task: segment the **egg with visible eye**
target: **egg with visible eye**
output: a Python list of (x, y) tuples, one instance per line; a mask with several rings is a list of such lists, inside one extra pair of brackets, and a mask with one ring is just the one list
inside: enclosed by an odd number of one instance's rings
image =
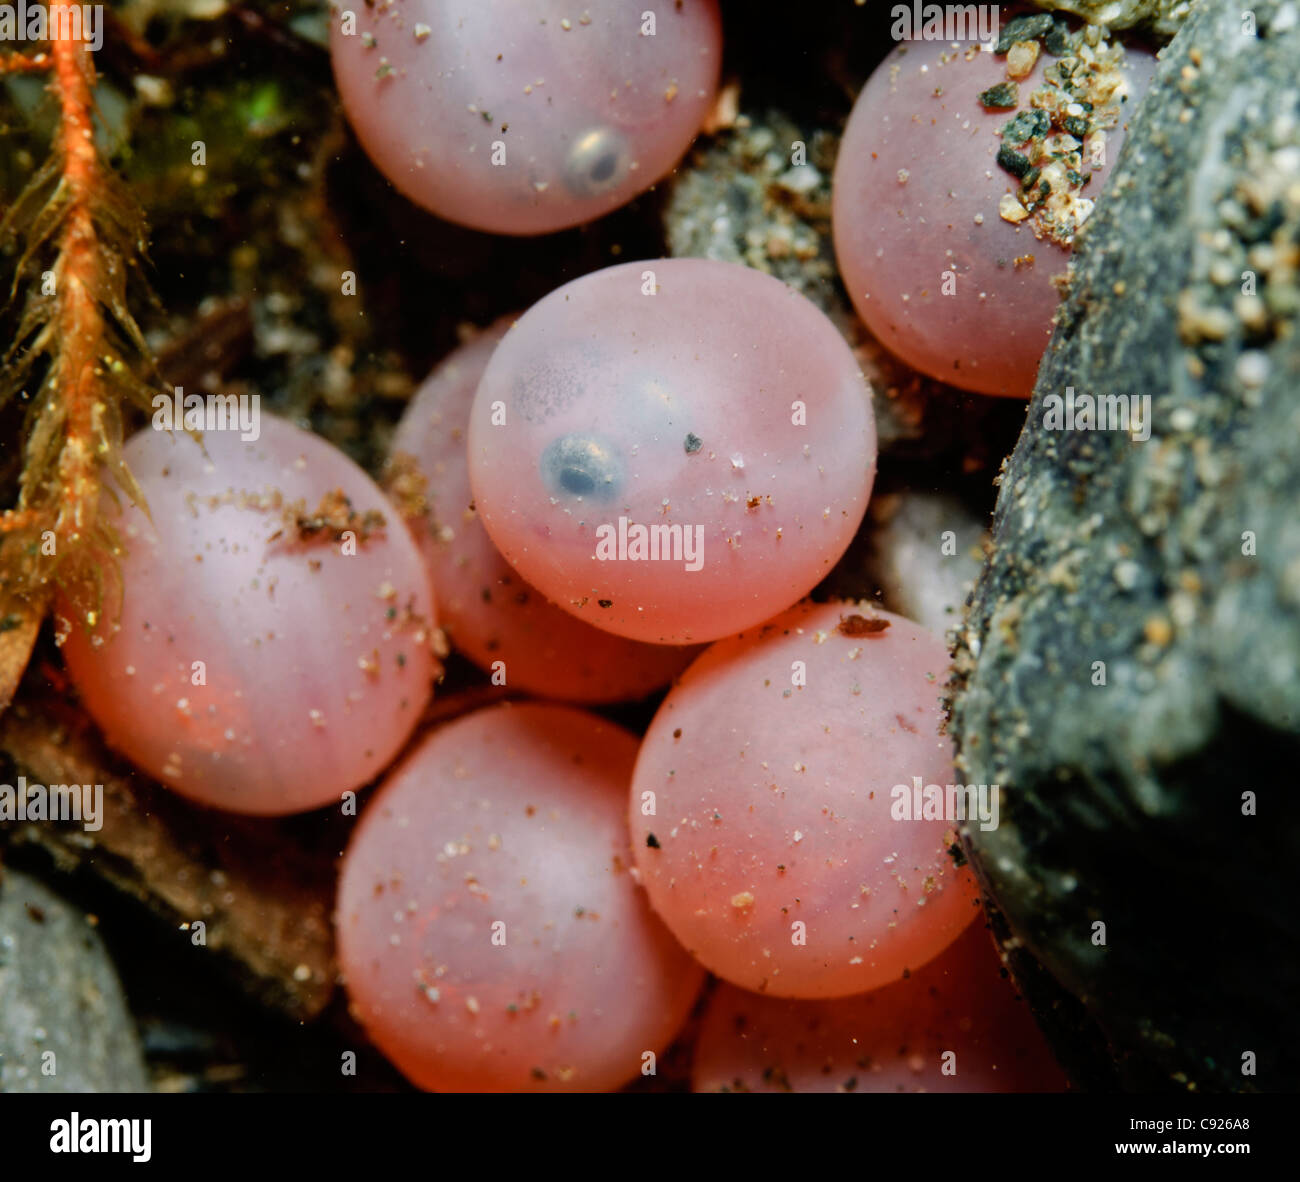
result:
[[(422, 384), (404, 414), (391, 443), (396, 473), (413, 471), (423, 483), (421, 511), (409, 522), (438, 592), (439, 618), (453, 646), (507, 687), (566, 701), (601, 702), (641, 698), (663, 685), (686, 666), (698, 650), (688, 646), (660, 646), (633, 641), (593, 627), (555, 606), (510, 567), (488, 537), (474, 505), (468, 472), (466, 437), (471, 404), (482, 373), (511, 321), (503, 319), (451, 353)], [(587, 435), (570, 435), (555, 443), (542, 460), (543, 473), (550, 488), (564, 494), (621, 484), (621, 474), (606, 443)]]
[(447, 220), (496, 233), (527, 235), (550, 232), (597, 218), (628, 202), (671, 170), (694, 137), (714, 101), (721, 61), (721, 30), (717, 0), (689, 0), (653, 8), (638, 0), (527, 0), (405, 0), (356, 7), (333, 17), (330, 44), (335, 76), (350, 123), (374, 164), (409, 198)]
[(468, 458), (475, 506), (493, 542), (522, 578), (577, 618), (621, 636), (652, 643), (685, 644), (714, 639), (767, 619), (807, 593), (839, 559), (863, 518), (875, 472), (876, 438), (869, 391), (850, 349), (830, 321), (806, 298), (774, 279), (746, 267), (706, 260), (674, 259), (619, 265), (583, 277), (555, 291), (524, 314), (497, 347), (482, 377), (470, 416)]

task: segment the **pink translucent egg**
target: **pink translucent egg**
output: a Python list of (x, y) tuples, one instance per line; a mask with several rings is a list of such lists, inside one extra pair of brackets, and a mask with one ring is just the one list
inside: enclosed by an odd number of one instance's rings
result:
[(795, 1001), (759, 996), (724, 984), (710, 1000), (696, 1049), (692, 1080), (696, 1091), (803, 1092), (1036, 1092), (1065, 1090), (1067, 1081), (1014, 987), (1000, 976), (1000, 963), (983, 924), (971, 924), (950, 947), (908, 979), (858, 997), (829, 1001)]
[(896, 819), (894, 786), (955, 784), (950, 742), (939, 734), (939, 697), (949, 661), (943, 642), (910, 621), (882, 612), (864, 618), (853, 605), (804, 603), (751, 631), (710, 646), (670, 691), (645, 737), (633, 780), (629, 816), (638, 869), (653, 906), (687, 950), (721, 978), (747, 989), (783, 997), (826, 998), (864, 992), (900, 979), (940, 953), (978, 913), (974, 880), (949, 855), (957, 824), (950, 819)]
[(414, 1084), (437, 1091), (606, 1091), (647, 1073), (684, 1021), (704, 977), (652, 913), (631, 872), (623, 807), (638, 744), (632, 735), (590, 714), (559, 705), (505, 705), (472, 714), (433, 732), (394, 771), (368, 805), (344, 858), (336, 916), (339, 953), (353, 1012), (382, 1051)]
[(473, 508), (465, 445), (471, 404), (482, 372), (510, 322), (504, 319), (452, 353), (422, 385), (406, 411), (393, 440), (393, 454), (410, 456), (427, 483), (428, 516), (412, 524), (438, 593), (440, 620), (455, 647), (507, 685), (552, 698), (589, 702), (640, 698), (668, 682), (697, 654), (695, 648), (643, 644), (594, 628), (551, 604), (512, 569), (492, 543)]
[(695, 136), (714, 99), (721, 62), (721, 25), (716, 0), (684, 0), (653, 6), (638, 0), (527, 0), (379, 0), (334, 16), (330, 45), (335, 75), (348, 118), (372, 161), (407, 197), (444, 218), (472, 227), (505, 234), (539, 234), (586, 222), (621, 206), (670, 171)]
[[(857, 312), (883, 344), (916, 369), (955, 386), (987, 394), (1027, 397), (1032, 388), (1060, 297), (1052, 279), (1065, 273), (1071, 249), (1049, 236), (1035, 236), (1042, 224), (1036, 217), (1013, 223), (1001, 216), (1000, 201), (1020, 188), (1017, 179), (997, 163), (1002, 129), (1021, 112), (1031, 112), (1030, 97), (1060, 60), (1043, 50), (1030, 73), (1017, 82), (1019, 105), (1006, 109), (985, 108), (978, 96), (1008, 79), (1008, 58), (981, 51), (978, 44), (920, 40), (900, 44), (871, 75), (855, 104), (842, 141), (833, 185), (833, 230), (838, 265)], [(1139, 48), (1127, 49), (1122, 74), (1129, 101), (1117, 105), (1117, 126), (1082, 138), (1079, 175), (1092, 178), (1078, 190), (1083, 201), (1096, 201), (1123, 143), (1124, 125), (1154, 72), (1154, 57)], [(1086, 216), (1086, 206), (1076, 206), (1072, 214)]]
[(865, 383), (847, 344), (814, 304), (773, 278), (741, 266), (704, 260), (676, 259), (631, 263), (589, 274), (550, 294), (526, 313), (496, 349), (476, 393), (469, 433), (470, 478), (479, 514), (495, 544), (520, 574), (561, 607), (609, 632), (646, 641), (677, 644), (718, 638), (766, 619), (810, 591), (843, 553), (862, 519), (874, 475), (877, 440)]
[[(430, 697), (437, 664), (431, 648), (435, 624), (431, 585), (417, 549), (393, 507), (367, 475), (330, 443), (263, 413), (258, 440), (244, 443), (236, 431), (207, 432), (201, 448), (191, 437), (147, 428), (126, 443), (125, 458), (142, 489), (150, 514), (128, 503), (115, 523), (127, 552), (121, 559), (122, 609), (91, 633), (75, 622), (62, 650), (72, 680), (109, 743), (146, 772), (195, 802), (246, 814), (284, 814), (321, 806), (366, 783), (399, 751)], [(326, 527), (308, 538), (286, 520), (295, 502), (310, 516), (334, 490), (343, 490), (358, 518), (350, 534)], [(383, 528), (363, 519), (371, 511), (382, 513)]]

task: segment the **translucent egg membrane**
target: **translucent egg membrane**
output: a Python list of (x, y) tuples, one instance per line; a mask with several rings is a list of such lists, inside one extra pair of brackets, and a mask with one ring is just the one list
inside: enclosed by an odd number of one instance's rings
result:
[(650, 6), (638, 0), (411, 0), (378, 0), (332, 16), (331, 48), (335, 77), (351, 124), (375, 165), (410, 199), (448, 220), (497, 233), (524, 235), (544, 233), (592, 220), (626, 203), (669, 171), (687, 148), (713, 102), (721, 61), (721, 27), (716, 0), (695, 0)]
[[(1020, 181), (998, 163), (1002, 131), (1020, 112), (1033, 112), (1032, 97), (1061, 59), (1043, 51), (1023, 78), (1008, 80), (1008, 56), (996, 56), (976, 44), (918, 40), (899, 44), (871, 75), (856, 101), (840, 147), (833, 185), (833, 229), (837, 261), (852, 303), (871, 332), (902, 360), (924, 373), (958, 387), (985, 394), (1028, 397), (1049, 340), (1060, 295), (1054, 280), (1065, 274), (1072, 247), (1041, 234), (1037, 220), (1007, 221), (999, 203), (1019, 189)], [(1136, 45), (1125, 50), (1123, 76), (1129, 99), (1119, 107), (1116, 125), (1080, 140), (1079, 198), (1093, 203), (1100, 195), (1122, 147), (1125, 126), (1154, 71), (1155, 57)], [(1005, 107), (987, 107), (979, 97), (1003, 86)], [(1068, 141), (1054, 136), (1053, 146), (1067, 147)]]
[(1063, 1091), (1067, 1081), (1014, 986), (1003, 977), (1002, 966), (983, 923), (972, 923), (948, 949), (909, 978), (860, 996), (832, 1001), (795, 1001), (761, 996), (723, 984), (711, 997), (696, 1048), (692, 1082), (696, 1091), (851, 1092), (928, 1092), (995, 1093)]
[(775, 279), (739, 265), (682, 259), (624, 264), (585, 276), (557, 290), (529, 310), (499, 344), (478, 387), (470, 420), (468, 463), (476, 508), (497, 547), (522, 576), (567, 612), (618, 635), (658, 643), (684, 644), (722, 637), (773, 616), (808, 592), (840, 558), (862, 519), (875, 473), (876, 437), (868, 390), (848, 345), (814, 304)]
[(369, 802), (343, 861), (336, 916), (339, 954), (353, 1013), (388, 1057), (418, 1086), (439, 1091), (601, 1091), (618, 1087), (652, 1066), (682, 1024), (705, 978), (651, 911), (632, 874), (622, 807), (638, 744), (634, 736), (602, 719), (566, 706), (510, 704), (480, 711), (438, 729), (419, 743)]
[[(93, 633), (74, 621), (62, 652), (85, 706), (110, 743), (144, 771), (195, 802), (241, 813), (275, 815), (336, 803), (379, 773), (409, 736), (430, 697), (437, 664), (432, 648), (436, 621), (429, 578), (413, 541), (387, 498), (357, 465), (321, 438), (263, 413), (258, 440), (244, 441), (233, 431), (208, 431), (201, 446), (189, 436), (145, 428), (126, 443), (123, 455), (143, 494), (143, 503), (104, 508), (122, 543), (120, 612), (109, 604)], [(346, 514), (334, 524), (310, 527), (324, 501)], [(351, 504), (339, 507), (336, 491)]]
[(830, 998), (865, 992), (900, 980), (941, 953), (979, 913), (973, 876), (950, 856), (958, 821), (911, 807), (915, 785), (955, 785), (950, 740), (940, 734), (940, 697), (949, 661), (944, 641), (903, 618), (879, 611), (864, 615), (855, 605), (803, 603), (756, 628), (710, 646), (669, 692), (644, 739), (633, 780), (628, 810), (637, 864), (653, 906), (686, 949), (720, 977), (743, 988), (779, 997)]
[(511, 321), (505, 318), (445, 358), (418, 390), (393, 437), (393, 456), (409, 458), (424, 481), (428, 513), (410, 523), (438, 591), (440, 620), (453, 645), (504, 685), (556, 699), (594, 703), (639, 698), (664, 685), (698, 653), (693, 647), (652, 645), (630, 640), (594, 627), (555, 606), (511, 568), (490, 540), (475, 508), (469, 480), (466, 443), (470, 410), (481, 375)]

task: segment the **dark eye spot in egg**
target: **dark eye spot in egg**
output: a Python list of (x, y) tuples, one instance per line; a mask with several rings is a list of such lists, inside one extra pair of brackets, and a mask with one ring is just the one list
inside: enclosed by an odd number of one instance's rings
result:
[(618, 133), (608, 128), (598, 128), (584, 132), (575, 138), (566, 158), (564, 168), (564, 182), (571, 192), (578, 196), (592, 196), (611, 190), (623, 182), (628, 171), (627, 145)]
[(539, 467), (543, 480), (554, 493), (566, 496), (604, 500), (610, 499), (621, 490), (624, 478), (623, 465), (617, 450), (606, 440), (594, 435), (574, 433), (563, 436), (551, 443), (542, 454)]

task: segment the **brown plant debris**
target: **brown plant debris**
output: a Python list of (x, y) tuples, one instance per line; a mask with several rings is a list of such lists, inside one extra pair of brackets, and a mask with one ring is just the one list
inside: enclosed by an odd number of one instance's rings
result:
[(23, 460), (16, 504), (0, 513), (0, 593), (27, 599), (38, 614), (55, 586), (66, 594), (89, 627), (96, 624), (117, 546), (114, 531), (100, 513), (106, 473), (127, 496), (139, 500), (139, 491), (121, 456), (124, 404), (148, 407), (154, 391), (139, 375), (156, 376), (148, 347), (127, 303), (128, 280), (145, 248), (144, 216), (128, 190), (102, 162), (95, 146), (92, 89), (96, 73), (85, 43), (72, 37), (70, 23), (52, 20), (49, 53), (0, 56), (0, 74), (49, 71), (60, 119), (50, 155), (0, 222), (0, 245), (14, 243), (19, 249), (9, 297), (26, 292), (12, 343), (0, 358), (0, 406), (22, 395), (28, 399)]

